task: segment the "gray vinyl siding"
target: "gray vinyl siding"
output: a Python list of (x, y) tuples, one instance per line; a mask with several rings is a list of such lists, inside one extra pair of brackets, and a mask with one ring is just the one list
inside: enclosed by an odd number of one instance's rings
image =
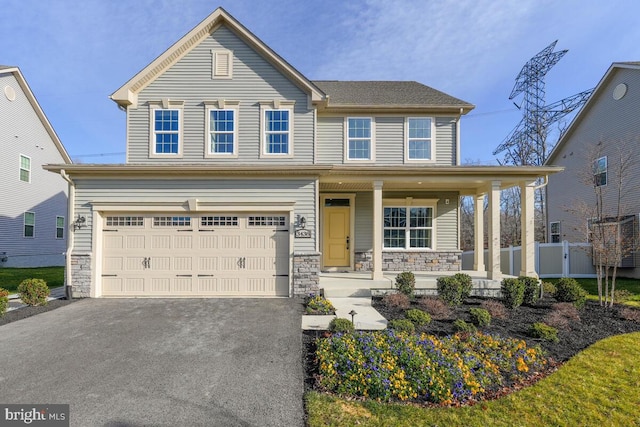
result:
[[(77, 213), (87, 217), (87, 227), (76, 232), (74, 252), (83, 253), (92, 251), (92, 241), (91, 204), (99, 202), (131, 202), (131, 204), (152, 202), (165, 203), (185, 202), (191, 198), (197, 198), (200, 203), (215, 202), (233, 205), (234, 203), (259, 202), (266, 204), (291, 201), (295, 201), (294, 218), (298, 215), (304, 216), (307, 221), (306, 228), (313, 231), (317, 230), (315, 197), (316, 181), (307, 179), (234, 179), (218, 178), (216, 179), (183, 179), (97, 180), (80, 179), (76, 180), (76, 193), (75, 208)], [(315, 237), (309, 238), (300, 238), (295, 240), (294, 251), (315, 252)], [(197, 213), (210, 211), (203, 206)], [(256, 207), (255, 212), (261, 212), (260, 207)], [(159, 211), (163, 210), (160, 204)]]
[[(436, 231), (436, 250), (444, 251), (449, 250), (456, 250), (459, 248), (458, 227), (458, 206), (459, 194), (455, 192), (438, 193), (428, 192), (383, 192), (383, 198), (403, 198), (407, 197), (433, 199), (439, 199), (436, 209), (436, 217), (435, 221)], [(355, 250), (359, 252), (372, 250), (372, 235), (373, 201), (372, 192), (357, 192), (356, 197), (355, 230)], [(450, 204), (445, 204), (448, 198)]]
[[(373, 118), (375, 122), (375, 133), (374, 137), (376, 157), (374, 163), (380, 165), (400, 165), (405, 163), (405, 116), (380, 116)], [(346, 119), (349, 115), (343, 116), (318, 116), (318, 135), (317, 162), (323, 164), (345, 164), (344, 153), (345, 135), (344, 124)], [(436, 117), (433, 153), (435, 157), (435, 164), (448, 166), (455, 165), (456, 159), (456, 117)]]
[[(617, 186), (612, 184), (617, 167), (615, 159), (620, 157), (619, 150), (623, 147), (625, 157), (638, 159), (640, 155), (640, 116), (637, 109), (640, 104), (640, 70), (618, 69), (598, 92), (580, 121), (572, 126), (572, 132), (569, 137), (554, 155), (552, 164), (566, 167), (564, 172), (550, 176), (547, 188), (549, 222), (561, 221), (561, 240), (567, 240), (571, 242), (586, 242), (586, 218), (573, 212), (579, 201), (584, 201), (593, 206), (595, 201), (594, 190), (590, 180), (594, 148), (600, 141), (596, 156), (608, 156), (608, 179), (610, 184), (604, 191), (604, 207), (615, 207)], [(635, 161), (629, 173), (630, 180), (623, 187), (623, 204), (628, 214), (640, 214), (640, 200), (637, 196), (640, 192), (640, 162)], [(613, 90), (620, 83), (625, 83), (629, 86), (626, 94), (622, 99), (615, 101), (612, 96)]]
[[(308, 107), (308, 95), (228, 29), (222, 26), (140, 92), (137, 107), (128, 109), (128, 151), (127, 162), (132, 163), (156, 163), (182, 161), (187, 162), (238, 162), (251, 163), (262, 162), (313, 163), (314, 114)], [(163, 98), (184, 101), (183, 120), (183, 158), (149, 158), (150, 124), (149, 102), (158, 102)], [(271, 101), (276, 100), (295, 101), (293, 127), (293, 149), (295, 157), (290, 159), (260, 158), (260, 101)], [(220, 99), (240, 101), (238, 119), (238, 159), (219, 159), (205, 158), (206, 108), (202, 101), (214, 101)], [(233, 79), (212, 79), (212, 49), (227, 49), (233, 51)]]
[[(63, 216), (67, 221), (67, 184), (61, 176), (43, 170), (41, 165), (52, 163), (65, 163), (63, 158), (22, 90), (13, 74), (0, 72), (0, 89), (10, 85), (16, 92), (16, 100), (10, 101), (0, 91), (0, 145), (3, 151), (0, 161), (0, 179), (3, 184), (2, 197), (0, 197), (0, 259), (5, 252), (8, 259), (5, 263), (0, 262), (0, 266), (30, 266), (63, 265), (66, 246), (66, 227), (64, 239), (56, 239), (56, 216)], [(25, 211), (35, 212), (35, 238), (23, 238), (23, 215)], [(20, 181), (20, 154), (31, 158), (31, 183)]]

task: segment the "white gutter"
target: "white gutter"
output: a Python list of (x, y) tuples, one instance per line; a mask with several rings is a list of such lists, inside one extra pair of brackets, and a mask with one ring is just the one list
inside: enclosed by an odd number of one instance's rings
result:
[(460, 129), (461, 129), (460, 125), (461, 117), (463, 113), (463, 108), (460, 108), (460, 114), (456, 122), (456, 161), (455, 165), (458, 166), (460, 165), (461, 157), (460, 153), (461, 145)]
[(65, 259), (65, 293), (66, 299), (70, 300), (72, 297), (72, 289), (71, 258), (71, 254), (73, 250), (75, 237), (75, 227), (73, 221), (74, 215), (75, 193), (75, 184), (71, 178), (66, 173), (65, 169), (61, 169), (60, 173), (64, 180), (68, 182), (69, 186), (68, 203), (68, 217), (67, 222), (68, 226), (67, 241), (67, 247)]

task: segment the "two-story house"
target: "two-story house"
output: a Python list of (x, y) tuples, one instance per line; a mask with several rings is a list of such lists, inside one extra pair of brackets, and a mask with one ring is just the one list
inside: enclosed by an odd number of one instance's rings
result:
[[(533, 191), (536, 178), (559, 170), (553, 167), (460, 167), (460, 117), (470, 111), (473, 105), (416, 82), (310, 81), (221, 8), (218, 9), (110, 96), (127, 115), (127, 163), (115, 165), (51, 165), (47, 168), (71, 178), (75, 227), (67, 280), (76, 296), (293, 296), (317, 290), (321, 271), (366, 271), (375, 282), (386, 273), (400, 270), (459, 271), (459, 196), (473, 194), (478, 204), (489, 195), (492, 244), (487, 271), (489, 278), (499, 279), (499, 197), (501, 189), (519, 184), (523, 188), (524, 272), (533, 275)], [(483, 259), (476, 259), (476, 270), (485, 272)], [(475, 216), (482, 237), (482, 211)]]
[[(578, 113), (550, 155), (546, 164), (564, 167), (564, 172), (550, 178), (547, 194), (548, 214), (548, 238), (550, 242), (586, 242), (589, 238), (589, 222), (596, 209), (577, 209), (580, 205), (596, 208), (596, 192), (602, 194), (602, 216), (622, 220), (623, 226), (619, 228), (626, 234), (625, 242), (638, 241), (637, 217), (640, 213), (640, 200), (638, 196), (640, 169), (640, 121), (637, 116), (640, 109), (640, 62), (618, 62), (611, 65), (598, 84), (589, 99)], [(625, 253), (617, 274), (629, 277), (640, 277), (640, 253)], [(618, 190), (620, 190), (621, 210), (617, 213), (618, 199)], [(623, 184), (619, 185), (619, 172), (623, 173)], [(624, 161), (621, 171), (621, 157)]]
[(67, 233), (67, 183), (59, 176), (54, 176), (42, 169), (43, 164), (58, 163), (70, 163), (71, 160), (18, 67), (0, 66), (0, 146), (4, 149), (0, 158), (0, 178), (4, 185), (0, 199), (0, 267), (35, 267), (64, 265)]

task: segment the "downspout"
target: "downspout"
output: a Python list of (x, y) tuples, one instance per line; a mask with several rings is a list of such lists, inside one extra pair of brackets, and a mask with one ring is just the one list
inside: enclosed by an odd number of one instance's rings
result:
[(463, 112), (463, 108), (461, 106), (460, 110), (460, 114), (457, 121), (456, 122), (456, 161), (455, 165), (458, 166), (460, 165), (461, 157), (460, 151), (461, 147), (460, 128), (461, 130), (460, 123)]
[(67, 248), (65, 260), (65, 296), (67, 300), (71, 300), (73, 296), (72, 293), (72, 289), (71, 258), (71, 254), (73, 250), (75, 237), (75, 228), (73, 225), (74, 212), (75, 196), (75, 184), (63, 168), (60, 173), (64, 180), (68, 182), (68, 187), (69, 191), (68, 198), (68, 218), (67, 222), (68, 226), (67, 241)]

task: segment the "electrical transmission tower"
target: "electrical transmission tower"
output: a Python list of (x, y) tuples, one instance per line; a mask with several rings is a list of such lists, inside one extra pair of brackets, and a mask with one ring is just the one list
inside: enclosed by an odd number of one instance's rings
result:
[(540, 166), (546, 161), (551, 150), (547, 143), (550, 126), (584, 104), (594, 89), (592, 89), (573, 95), (551, 104), (545, 106), (545, 77), (548, 71), (566, 54), (568, 50), (553, 51), (556, 45), (556, 40), (529, 60), (522, 68), (516, 79), (516, 83), (509, 97), (510, 101), (524, 93), (523, 101), (520, 106), (514, 103), (518, 109), (523, 110), (523, 117), (519, 123), (495, 150), (494, 156), (504, 152), (504, 159), (501, 163), (516, 165), (527, 165)]

